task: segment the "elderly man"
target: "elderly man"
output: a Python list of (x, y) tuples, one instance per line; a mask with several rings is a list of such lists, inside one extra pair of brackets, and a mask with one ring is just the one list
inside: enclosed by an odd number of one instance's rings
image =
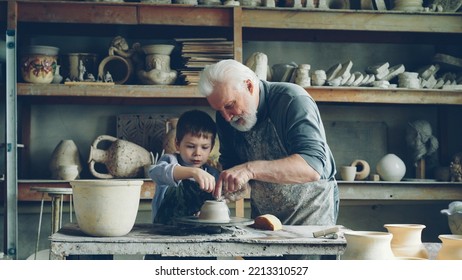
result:
[(215, 188), (217, 197), (221, 196), (221, 192), (236, 192), (249, 183), (251, 190), (252, 217), (264, 214), (272, 214), (279, 218), (284, 225), (332, 225), (336, 223), (339, 202), (337, 184), (335, 177), (336, 170), (333, 156), (326, 141), (325, 133), (319, 111), (315, 102), (303, 88), (292, 83), (270, 82), (260, 80), (250, 68), (234, 60), (223, 60), (215, 64), (207, 66), (201, 73), (199, 84), (199, 90), (207, 99), (210, 106), (217, 111), (216, 118), (220, 143), (220, 162), (224, 169)]

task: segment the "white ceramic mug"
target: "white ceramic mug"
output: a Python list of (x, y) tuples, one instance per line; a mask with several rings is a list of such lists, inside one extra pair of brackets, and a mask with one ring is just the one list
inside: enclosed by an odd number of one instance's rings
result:
[(347, 181), (354, 181), (356, 175), (357, 169), (356, 171), (356, 166), (341, 166), (340, 169), (340, 173), (342, 180)]

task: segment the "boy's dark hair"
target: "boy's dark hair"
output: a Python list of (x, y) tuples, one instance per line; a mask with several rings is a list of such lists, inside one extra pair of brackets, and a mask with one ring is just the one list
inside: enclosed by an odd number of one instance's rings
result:
[(210, 115), (205, 112), (198, 110), (191, 110), (183, 113), (180, 117), (177, 124), (176, 131), (176, 141), (180, 142), (187, 133), (190, 133), (195, 136), (208, 138), (207, 134), (211, 134), (211, 138), (212, 148), (215, 143), (216, 133), (217, 132), (216, 125)]

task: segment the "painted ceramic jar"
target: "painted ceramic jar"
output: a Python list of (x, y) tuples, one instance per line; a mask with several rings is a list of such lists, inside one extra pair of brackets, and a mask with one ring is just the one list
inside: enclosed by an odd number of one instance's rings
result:
[(427, 226), (419, 224), (385, 224), (384, 226), (393, 236), (391, 243), (391, 248), (395, 256), (403, 258), (406, 257), (424, 259), (428, 259), (429, 255), (427, 250), (421, 241), (421, 236), (422, 230)]
[(382, 180), (387, 181), (400, 181), (404, 176), (406, 172), (406, 168), (405, 164), (399, 157), (394, 154), (387, 154), (379, 160), (376, 166), (377, 173), (379, 174)]
[(442, 242), (442, 246), (438, 253), (437, 258), (439, 260), (462, 260), (462, 235), (446, 234), (442, 235), (437, 236)]
[(54, 77), (55, 71), (57, 64), (57, 60), (59, 49), (55, 47), (49, 46), (42, 46), (34, 45), (28, 47), (25, 51), (21, 58), (21, 74), (24, 81), (30, 83), (37, 83), (48, 84), (52, 82)]
[(365, 231), (351, 231), (343, 233), (347, 242), (347, 246), (344, 253), (341, 257), (342, 260), (390, 260), (395, 258), (395, 257), (391, 249), (391, 240), (393, 236), (392, 234), (387, 232)]

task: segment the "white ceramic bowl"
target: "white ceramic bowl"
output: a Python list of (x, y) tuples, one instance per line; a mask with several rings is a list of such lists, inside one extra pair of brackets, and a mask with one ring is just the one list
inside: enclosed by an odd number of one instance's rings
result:
[(230, 221), (230, 211), (225, 201), (221, 201), (207, 200), (203, 205), (200, 210), (199, 219), (212, 223), (225, 223)]
[(130, 232), (134, 225), (136, 219), (139, 206), (142, 180), (101, 180), (76, 180), (70, 182), (73, 190), (73, 197), (77, 221), (80, 228), (84, 233), (94, 236), (107, 237), (123, 236)]

